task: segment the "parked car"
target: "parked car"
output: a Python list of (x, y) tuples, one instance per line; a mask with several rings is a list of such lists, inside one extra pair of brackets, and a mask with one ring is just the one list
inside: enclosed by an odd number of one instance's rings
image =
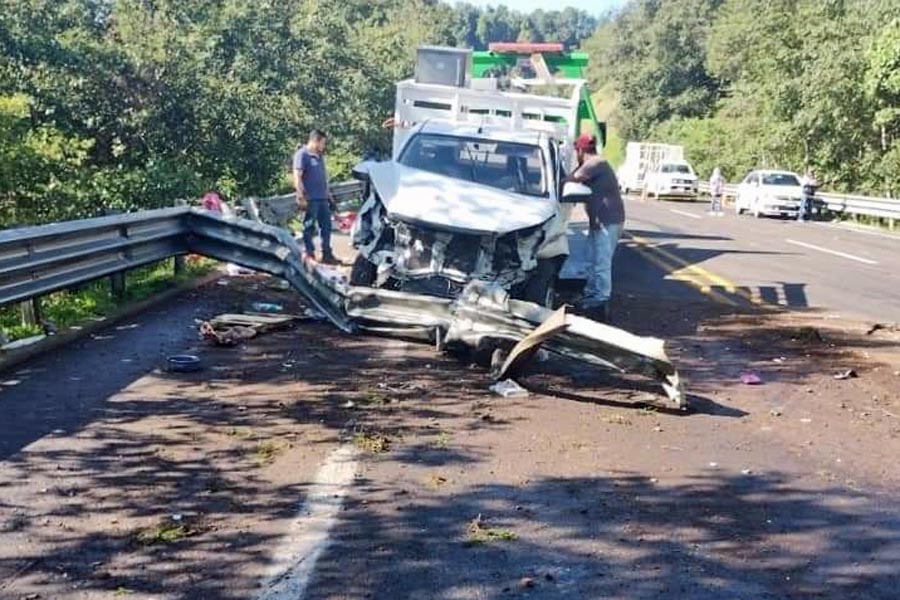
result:
[(645, 184), (648, 194), (660, 199), (665, 197), (695, 199), (698, 193), (698, 180), (696, 174), (690, 164), (684, 161), (663, 161), (658, 164), (655, 169), (647, 174)]
[(735, 210), (738, 215), (748, 212), (756, 217), (769, 216), (778, 216), (796, 218), (798, 213), (802, 197), (802, 188), (800, 177), (795, 173), (787, 171), (767, 170), (755, 170), (750, 172), (738, 186), (735, 205)]

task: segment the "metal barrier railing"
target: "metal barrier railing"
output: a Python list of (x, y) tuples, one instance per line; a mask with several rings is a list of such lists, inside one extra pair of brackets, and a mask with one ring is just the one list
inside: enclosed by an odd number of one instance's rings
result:
[[(638, 373), (658, 381), (676, 406), (685, 407), (685, 394), (676, 370), (665, 354), (663, 340), (638, 336), (576, 316), (511, 299), (493, 284), (473, 281), (458, 298), (444, 298), (359, 286), (350, 286), (340, 273), (305, 260), (297, 243), (288, 230), (255, 221), (187, 207), (177, 207), (4, 231), (0, 233), (0, 306), (15, 303), (169, 257), (194, 253), (237, 264), (284, 278), (336, 326), (346, 332), (360, 331), (425, 339), (442, 346), (457, 343), (478, 347), (484, 339), (503, 339), (518, 344), (511, 353), (524, 344), (524, 354), (542, 344), (558, 354), (608, 368)], [(537, 329), (552, 317), (560, 322), (558, 331), (551, 334)]]

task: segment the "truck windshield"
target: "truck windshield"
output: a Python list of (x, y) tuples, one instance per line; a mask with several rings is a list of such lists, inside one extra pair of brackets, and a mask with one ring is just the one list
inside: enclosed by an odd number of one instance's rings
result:
[(399, 160), (400, 164), (410, 167), (458, 179), (465, 180), (508, 191), (531, 196), (547, 197), (547, 183), (544, 174), (544, 163), (540, 146), (437, 134), (419, 133), (411, 140), (404, 150)]
[(795, 175), (787, 173), (774, 173), (770, 174), (766, 174), (762, 175), (762, 184), (766, 185), (787, 186), (800, 186), (800, 182)]
[(662, 173), (668, 173), (691, 174), (692, 172), (690, 166), (686, 164), (680, 163), (672, 163), (668, 164), (663, 164), (660, 169)]

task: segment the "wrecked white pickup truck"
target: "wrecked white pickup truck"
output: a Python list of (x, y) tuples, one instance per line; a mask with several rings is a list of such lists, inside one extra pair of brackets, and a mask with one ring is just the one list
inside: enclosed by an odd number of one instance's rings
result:
[(444, 122), (429, 122), (415, 128), (400, 151), (398, 159), (379, 163), (364, 163), (356, 168), (356, 175), (365, 181), (365, 199), (352, 234), (352, 243), (359, 250), (351, 275), (351, 283), (454, 298), (473, 280), (497, 282), (514, 297), (546, 306), (552, 306), (555, 280), (568, 253), (566, 230), (569, 207), (561, 205), (563, 162), (561, 142), (540, 131), (515, 132), (496, 128)]
[[(365, 162), (354, 168), (354, 175), (365, 183), (364, 201), (351, 236), (358, 253), (351, 275), (351, 284), (455, 298), (473, 281), (496, 283), (514, 298), (552, 307), (556, 280), (568, 253), (566, 229), (572, 202), (584, 200), (585, 186), (562, 183), (573, 165), (572, 142), (580, 130), (583, 113), (590, 113), (584, 80), (554, 78), (509, 80), (504, 91), (498, 78), (467, 79), (453, 75), (450, 82), (466, 82), (461, 85), (410, 80), (398, 83), (394, 120), (395, 129), (392, 159), (384, 162)], [(466, 60), (465, 53), (444, 49), (427, 49), (419, 63), (450, 58)], [(489, 55), (479, 58), (495, 64), (503, 54)], [(542, 87), (544, 93), (528, 93), (532, 87)], [(599, 134), (595, 119), (586, 119)], [(548, 95), (546, 87), (564, 95)]]

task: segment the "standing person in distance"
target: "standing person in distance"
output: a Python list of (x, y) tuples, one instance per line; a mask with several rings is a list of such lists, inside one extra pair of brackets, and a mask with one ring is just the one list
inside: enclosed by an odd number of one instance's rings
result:
[(802, 195), (797, 220), (800, 221), (808, 221), (812, 211), (815, 193), (819, 185), (811, 168), (807, 168), (806, 173), (801, 177)]
[(293, 171), (298, 206), (301, 212), (305, 211), (302, 234), (306, 257), (315, 260), (315, 249), (313, 240), (316, 228), (318, 227), (321, 246), (321, 263), (326, 264), (340, 264), (333, 253), (331, 245), (331, 221), (334, 204), (329, 186), (324, 156), (327, 144), (327, 134), (315, 128), (310, 134), (307, 143), (296, 152), (293, 159)]
[(722, 201), (724, 190), (725, 181), (718, 166), (713, 171), (709, 182), (710, 188), (711, 204), (709, 214), (717, 216), (723, 216)]

